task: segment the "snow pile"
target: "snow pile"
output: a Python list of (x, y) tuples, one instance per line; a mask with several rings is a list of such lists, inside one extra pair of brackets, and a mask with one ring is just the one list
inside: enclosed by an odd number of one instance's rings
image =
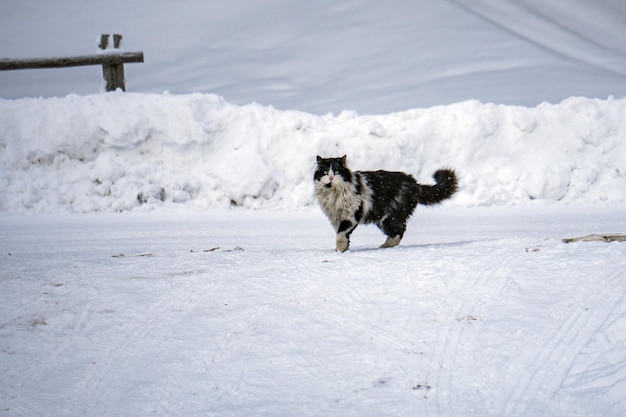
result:
[(291, 209), (313, 204), (311, 181), (316, 154), (329, 156), (347, 154), (352, 168), (400, 170), (412, 173), (419, 181), (430, 184), (432, 172), (443, 165), (456, 169), (461, 179), (461, 190), (451, 204), (459, 206), (516, 205), (540, 201), (573, 203), (626, 202), (626, 100), (571, 98), (555, 105), (545, 103), (533, 108), (486, 104), (474, 101), (384, 115), (360, 116), (353, 111), (320, 116), (294, 111), (281, 111), (255, 104), (237, 107), (212, 94), (164, 95), (114, 93), (110, 94), (43, 99), (0, 100), (0, 211), (60, 212), (118, 211), (178, 204), (197, 209), (232, 207)]

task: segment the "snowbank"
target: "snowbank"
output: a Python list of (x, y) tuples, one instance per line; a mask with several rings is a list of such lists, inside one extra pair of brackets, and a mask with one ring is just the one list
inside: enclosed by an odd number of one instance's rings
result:
[(555, 105), (545, 103), (533, 108), (487, 104), (474, 101), (384, 115), (360, 116), (353, 112), (320, 116), (294, 111), (281, 111), (255, 104), (237, 107), (212, 94), (164, 95), (115, 93), (43, 99), (0, 100), (0, 210), (22, 212), (74, 212), (117, 211), (179, 204), (198, 209), (237, 206), (252, 208), (290, 209), (313, 204), (311, 179), (316, 155), (347, 155), (353, 169), (382, 169), (407, 171), (423, 182), (430, 182), (432, 171), (444, 165), (459, 171), (461, 190), (451, 205), (468, 206), (535, 204), (539, 202), (589, 203), (626, 201), (626, 100), (571, 98)]

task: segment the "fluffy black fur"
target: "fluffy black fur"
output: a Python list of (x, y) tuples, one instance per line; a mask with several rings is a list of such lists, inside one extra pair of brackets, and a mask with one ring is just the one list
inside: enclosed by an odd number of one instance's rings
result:
[(374, 223), (387, 235), (387, 239), (381, 247), (392, 247), (399, 244), (406, 229), (406, 223), (418, 204), (429, 205), (437, 204), (451, 197), (458, 189), (457, 177), (453, 169), (439, 169), (433, 176), (436, 185), (421, 185), (410, 175), (402, 172), (376, 171), (352, 171), (348, 168), (345, 155), (340, 158), (323, 158), (317, 155), (317, 168), (314, 174), (315, 193), (322, 209), (329, 219), (337, 234), (336, 249), (342, 252), (349, 249), (349, 237), (358, 224)]

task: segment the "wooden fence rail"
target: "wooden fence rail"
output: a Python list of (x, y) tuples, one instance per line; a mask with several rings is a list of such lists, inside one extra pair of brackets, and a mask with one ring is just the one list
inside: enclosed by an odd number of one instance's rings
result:
[(109, 34), (103, 34), (99, 46), (101, 52), (93, 55), (87, 55), (67, 57), (53, 58), (15, 59), (0, 59), (0, 70), (13, 70), (69, 67), (95, 65), (102, 65), (104, 78), (106, 81), (106, 91), (115, 91), (118, 87), (125, 91), (125, 84), (124, 63), (133, 63), (144, 62), (143, 52), (124, 52), (119, 49), (122, 35), (117, 34), (113, 35), (114, 41), (114, 47), (109, 49)]

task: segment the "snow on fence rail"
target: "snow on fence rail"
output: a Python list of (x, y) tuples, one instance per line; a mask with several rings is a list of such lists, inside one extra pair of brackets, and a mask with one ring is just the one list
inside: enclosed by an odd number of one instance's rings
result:
[(125, 91), (125, 86), (124, 63), (136, 63), (144, 61), (143, 52), (123, 52), (120, 48), (120, 44), (123, 36), (119, 34), (113, 34), (113, 48), (108, 50), (110, 34), (102, 34), (100, 39), (99, 50), (98, 54), (67, 57), (23, 59), (0, 59), (0, 70), (40, 69), (47, 68), (56, 68), (95, 65), (102, 65), (104, 78), (106, 82), (106, 91), (114, 91), (120, 88)]

